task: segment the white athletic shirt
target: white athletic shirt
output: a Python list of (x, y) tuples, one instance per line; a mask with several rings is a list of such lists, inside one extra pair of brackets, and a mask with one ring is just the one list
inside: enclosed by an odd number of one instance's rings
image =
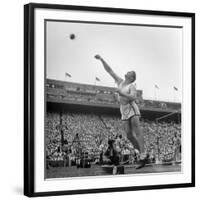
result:
[[(135, 86), (131, 83), (127, 85), (124, 85), (124, 81), (123, 81), (118, 85), (118, 89), (122, 91), (122, 92), (127, 94), (131, 94), (136, 97), (137, 92)], [(119, 100), (120, 104), (124, 105), (130, 103), (130, 100), (127, 98), (119, 95)]]
[[(121, 119), (124, 120), (126, 120), (135, 115), (140, 116), (140, 112), (138, 107), (134, 100), (132, 101), (131, 102), (128, 98), (118, 95), (118, 97), (120, 104)], [(123, 93), (130, 94), (136, 97), (137, 93), (135, 86), (131, 83), (127, 85), (123, 85), (124, 83), (124, 81), (123, 81), (118, 85), (118, 89), (122, 91)]]

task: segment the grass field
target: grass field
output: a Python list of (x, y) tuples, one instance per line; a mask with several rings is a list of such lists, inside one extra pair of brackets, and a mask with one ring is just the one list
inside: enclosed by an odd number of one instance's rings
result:
[[(103, 167), (99, 165), (92, 165), (91, 168), (76, 168), (75, 166), (69, 167), (56, 167), (46, 170), (46, 178), (58, 178), (73, 177), (92, 176), (108, 175), (112, 175), (112, 167), (110, 166), (105, 166)], [(154, 173), (173, 172), (180, 172), (181, 170), (181, 164), (171, 165), (157, 165), (153, 164), (155, 165), (148, 165), (140, 169), (135, 169), (134, 166), (130, 165), (125, 165), (124, 168), (124, 174), (135, 174), (150, 173)]]

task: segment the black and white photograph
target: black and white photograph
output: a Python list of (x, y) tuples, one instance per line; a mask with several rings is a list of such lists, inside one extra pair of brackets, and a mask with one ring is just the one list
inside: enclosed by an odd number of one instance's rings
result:
[(114, 175), (130, 174), (167, 173), (175, 172), (180, 173), (182, 164), (181, 153), (182, 144), (181, 139), (182, 72), (182, 29), (177, 27), (113, 24), (76, 22), (45, 20), (46, 36), (46, 60), (45, 101), (46, 105), (45, 122), (46, 178), (61, 178), (68, 177)]
[(25, 136), (25, 163), (29, 169), (25, 173), (25, 182), (32, 181), (30, 186), (25, 186), (28, 195), (48, 195), (122, 191), (160, 188), (189, 187), (194, 185), (194, 42), (194, 13), (183, 13), (90, 7), (82, 7), (58, 5), (30, 4), (25, 10), (29, 20), (25, 22), (30, 43), (26, 43), (28, 51), (26, 63), (29, 67), (25, 73), (25, 80), (28, 84), (26, 96), (30, 106), (26, 103), (28, 121), (26, 128), (29, 134)]

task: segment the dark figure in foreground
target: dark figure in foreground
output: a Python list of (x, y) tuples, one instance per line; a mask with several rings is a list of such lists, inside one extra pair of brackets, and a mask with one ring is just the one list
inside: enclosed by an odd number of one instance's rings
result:
[(111, 163), (114, 165), (113, 170), (112, 174), (113, 172), (113, 174), (117, 174), (117, 167), (119, 166), (120, 162), (120, 158), (119, 154), (116, 149), (114, 143), (116, 141), (112, 140), (108, 140), (108, 148), (106, 152), (105, 151), (105, 156), (110, 159)]

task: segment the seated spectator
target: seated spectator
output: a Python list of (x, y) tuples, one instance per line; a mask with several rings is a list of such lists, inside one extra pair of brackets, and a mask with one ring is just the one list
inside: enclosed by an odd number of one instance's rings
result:
[[(64, 160), (67, 153), (68, 156), (68, 147), (70, 147), (72, 156), (71, 160), (73, 164), (79, 155), (79, 151), (83, 149), (89, 153), (90, 157), (94, 160), (102, 158), (102, 154), (106, 151), (109, 145), (108, 142), (109, 139), (114, 139), (117, 152), (121, 154), (129, 154), (129, 159), (133, 153), (134, 148), (130, 142), (126, 138), (122, 122), (118, 116), (104, 114), (100, 115), (79, 113), (74, 113), (70, 112), (62, 114), (62, 120), (63, 124), (60, 126), (60, 114), (56, 112), (47, 112), (47, 117), (45, 123), (45, 137), (46, 149), (48, 160)], [(180, 152), (181, 144), (181, 124), (177, 124), (173, 122), (168, 123), (166, 122), (144, 121), (140, 122), (143, 129), (145, 141), (145, 148), (150, 154), (153, 160), (157, 159), (162, 160), (162, 159), (171, 158), (175, 159), (175, 155), (178, 148)], [(57, 127), (62, 127), (64, 141), (61, 145), (61, 137), (60, 128)], [(174, 145), (177, 137), (178, 138), (180, 145)], [(63, 148), (58, 151), (57, 149), (61, 147)], [(179, 146), (176, 149), (175, 146)]]
[(120, 162), (119, 155), (119, 154), (116, 149), (114, 143), (116, 141), (112, 140), (109, 140), (108, 143), (108, 148), (106, 152), (105, 151), (105, 156), (106, 156), (110, 159), (111, 163), (115, 165), (119, 165), (119, 160)]

